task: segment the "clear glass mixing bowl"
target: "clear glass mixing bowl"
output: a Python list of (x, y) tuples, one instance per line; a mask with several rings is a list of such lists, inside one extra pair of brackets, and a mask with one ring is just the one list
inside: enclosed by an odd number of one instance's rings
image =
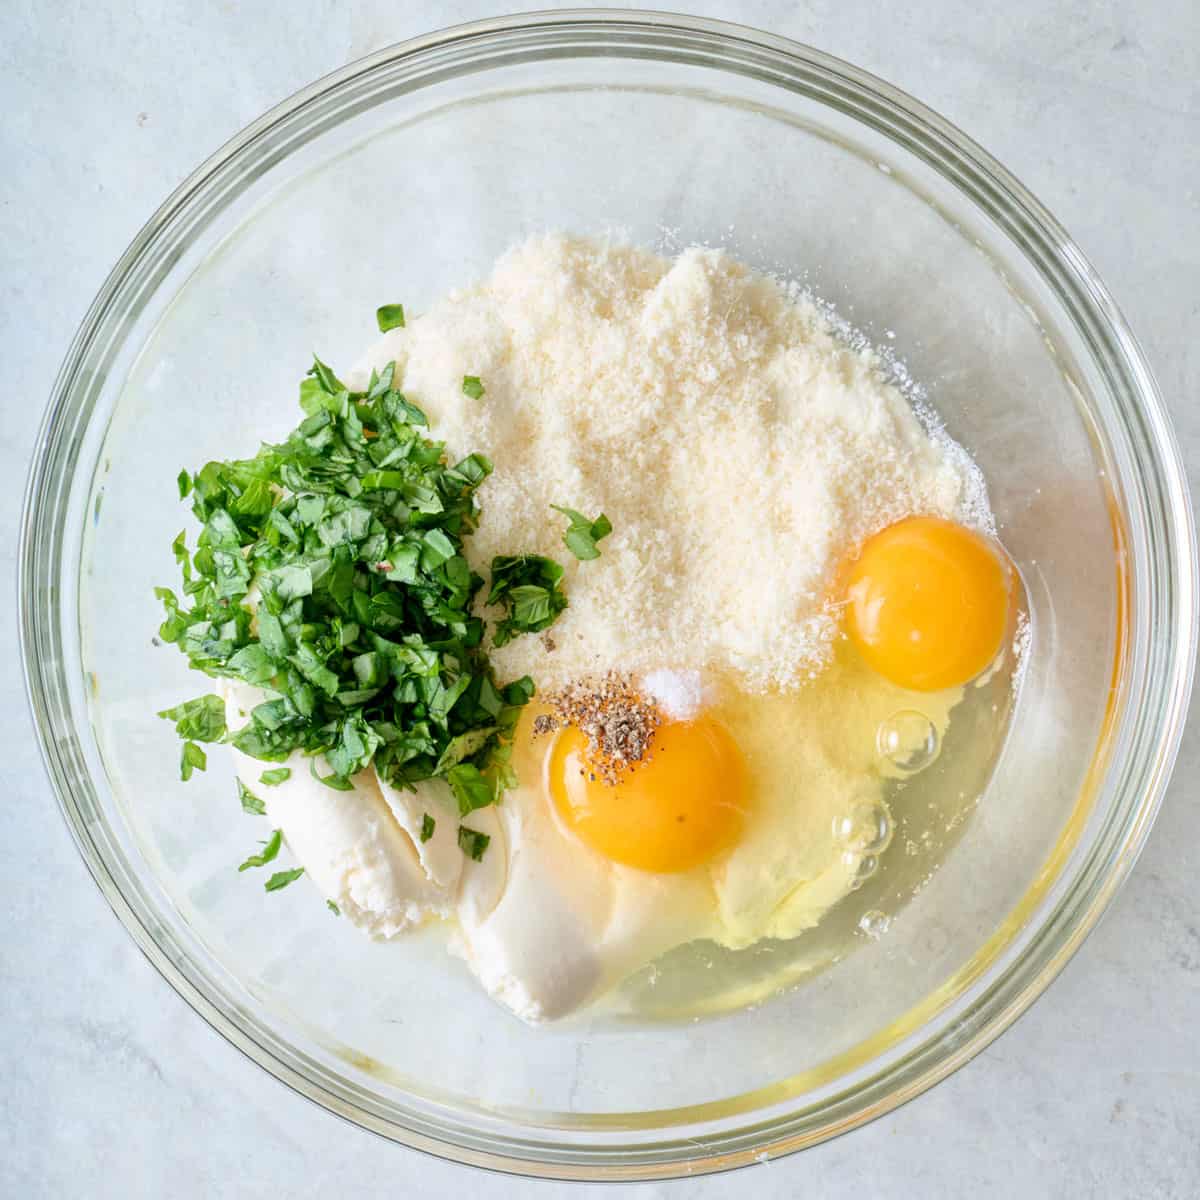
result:
[[(630, 1178), (713, 1170), (806, 1146), (880, 1114), (944, 1077), (1002, 1031), (1050, 981), (1098, 918), (1142, 846), (1171, 767), (1189, 690), (1195, 628), (1195, 555), (1187, 494), (1168, 423), (1143, 356), (1108, 294), (1062, 228), (1005, 170), (939, 117), (889, 86), (819, 52), (751, 30), (681, 17), (596, 11), (525, 16), (457, 28), (383, 51), (318, 82), (260, 119), (196, 171), (157, 213), (115, 268), (80, 329), (54, 390), (32, 468), (21, 555), (22, 640), (29, 688), (53, 785), (84, 859), (116, 912), (157, 968), (205, 1019), (277, 1077), (336, 1113), (406, 1144), (467, 1162), (557, 1177)], [(181, 787), (174, 734), (153, 712), (200, 689), (179, 655), (151, 644), (160, 615), (150, 588), (174, 576), (169, 544), (186, 518), (172, 498), (177, 468), (253, 447), (315, 347), (332, 363), (349, 363), (371, 339), (374, 306), (400, 298), (413, 310), (481, 273), (522, 234), (555, 228), (620, 234), (666, 248), (697, 241), (724, 244), (755, 266), (799, 277), (863, 328), (901, 350), (951, 430), (985, 469), (1004, 542), (1024, 576), (1034, 632), (1029, 668), (1002, 755), (956, 847), (883, 936), (761, 1004), (687, 1022), (628, 1022), (601, 1015), (531, 1031), (488, 1002), (434, 938), (385, 947), (368, 943), (297, 887), (268, 898), (232, 869), (260, 830), (238, 815), (229, 765), (215, 752), (208, 773)]]

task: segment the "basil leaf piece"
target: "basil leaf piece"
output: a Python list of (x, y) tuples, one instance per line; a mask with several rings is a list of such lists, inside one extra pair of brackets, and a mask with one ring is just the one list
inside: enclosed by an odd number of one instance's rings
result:
[(329, 367), (314, 354), (313, 364), (309, 372), (321, 390), (327, 395), (333, 396), (343, 391), (344, 387)]
[(224, 737), (226, 730), (224, 702), (217, 696), (210, 693), (157, 713), (158, 717), (175, 722), (176, 733), (182, 738), (202, 742), (215, 742)]
[(477, 400), (483, 397), (486, 390), (479, 377), (475, 376), (464, 375), (462, 382), (462, 392), (469, 398)]
[(275, 661), (264, 646), (260, 643), (254, 643), (242, 647), (233, 653), (227, 661), (226, 666), (227, 670), (247, 683), (256, 685), (268, 683), (277, 673), (278, 667)]
[(206, 770), (206, 752), (194, 742), (188, 741), (183, 744), (181, 754), (181, 779), (186, 782), (191, 778), (194, 769)]
[(420, 842), (424, 843), (428, 842), (435, 832), (436, 824), (435, 820), (429, 813), (423, 814), (422, 823), (420, 834)]
[(477, 767), (471, 764), (461, 763), (450, 768), (445, 775), (457, 802), (460, 815), (464, 816), (476, 809), (488, 806), (495, 801), (495, 791), (492, 782), (487, 779)]
[(263, 844), (263, 850), (246, 858), (238, 867), (239, 872), (252, 868), (262, 867), (274, 860), (280, 850), (282, 842), (282, 834), (281, 830), (275, 830), (268, 841)]
[(260, 776), (260, 782), (267, 786), (277, 786), (290, 778), (291, 772), (291, 768), (283, 767), (263, 771)]
[(381, 305), (376, 312), (376, 318), (380, 332), (386, 332), (394, 328), (405, 326), (405, 318), (403, 304)]
[(253, 815), (266, 815), (266, 809), (263, 801), (253, 794), (239, 778), (236, 782), (240, 803), (244, 812)]
[(320, 775), (317, 769), (316, 760), (312, 759), (310, 763), (310, 773), (314, 779), (332, 789), (345, 792), (354, 790), (354, 784), (347, 778), (341, 777), (335, 773), (327, 776)]
[(435, 774), (443, 775), (451, 768), (463, 760), (471, 757), (487, 746), (497, 731), (497, 727), (489, 725), (468, 731), (453, 738), (442, 752), (435, 768)]
[(264, 885), (264, 891), (273, 892), (286, 887), (304, 874), (304, 867), (273, 873)]
[(563, 542), (576, 558), (582, 562), (600, 557), (600, 552), (597, 543), (612, 532), (612, 524), (604, 513), (591, 520), (576, 510), (561, 505), (551, 505), (552, 508), (568, 517), (569, 525), (563, 536)]
[(458, 832), (458, 843), (460, 847), (467, 856), (476, 861), (481, 860), (490, 842), (490, 836), (464, 826), (460, 826)]

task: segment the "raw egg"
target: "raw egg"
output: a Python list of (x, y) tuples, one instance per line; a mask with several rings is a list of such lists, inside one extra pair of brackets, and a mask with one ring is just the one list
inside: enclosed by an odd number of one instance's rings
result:
[(846, 585), (846, 631), (869, 666), (897, 686), (918, 691), (935, 691), (964, 684), (983, 672), (996, 657), (1008, 625), (1013, 581), (1012, 565), (990, 541), (963, 526), (941, 518), (911, 517), (885, 528), (866, 541), (848, 571)]
[(667, 873), (683, 872), (707, 861), (734, 843), (741, 829), (746, 799), (746, 770), (740, 750), (722, 725), (704, 716), (694, 720), (665, 722), (656, 729), (646, 758), (621, 770), (614, 782), (607, 782), (589, 757), (587, 736), (572, 726), (558, 733), (546, 757), (546, 787), (564, 824), (587, 845), (611, 861), (648, 871)]

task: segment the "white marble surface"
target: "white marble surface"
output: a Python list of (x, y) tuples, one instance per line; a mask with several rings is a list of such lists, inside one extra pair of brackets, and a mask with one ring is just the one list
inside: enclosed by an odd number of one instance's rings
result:
[[(405, 1151), (341, 1123), (285, 1090), (211, 1032), (146, 964), (100, 898), (57, 815), (33, 741), (19, 680), (12, 582), (0, 611), (0, 796), (0, 858), (7, 918), (0, 944), (0, 1194), (19, 1198), (293, 1195), (558, 1196), (586, 1189), (491, 1177)], [(316, 0), (84, 3), (7, 0), (0, 6), (0, 348), (6, 382), (0, 407), (0, 574), (14, 576), (20, 491), (44, 398), (73, 330), (112, 263), (162, 197), (205, 155), (268, 106), (318, 75), (378, 47), (428, 29), (501, 11), (496, 4)], [(798, 1157), (709, 1180), (606, 1190), (604, 1196), (1056, 1196), (1188, 1197), (1200, 1194), (1200, 819), (1194, 782), (1200, 763), (1200, 728), (1194, 718), (1160, 822), (1130, 884), (1065, 974), (1009, 1034), (945, 1084), (875, 1125)], [(995, 6), (972, 0), (925, 0), (886, 6), (865, 0), (693, 3), (695, 9), (803, 39), (873, 70), (931, 103), (1006, 162), (1065, 222), (1108, 282), (1146, 345), (1175, 418), (1194, 479), (1200, 466), (1200, 13), (1194, 0), (1014, 0)]]

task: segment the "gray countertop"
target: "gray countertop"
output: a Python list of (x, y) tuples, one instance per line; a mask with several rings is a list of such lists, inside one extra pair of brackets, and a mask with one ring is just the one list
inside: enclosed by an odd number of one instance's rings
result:
[[(19, 1198), (291, 1195), (559, 1196), (585, 1189), (492, 1177), (406, 1151), (335, 1120), (270, 1079), (197, 1018), (138, 953), (90, 880), (57, 813), (34, 743), (18, 676), (13, 584), (1, 609), (0, 858), (9, 918), (0, 937), (0, 1194)], [(75, 327), (112, 264), (160, 200), (200, 160), (261, 111), (317, 76), (378, 47), (437, 27), (504, 11), (493, 3), (276, 0), (249, 5), (135, 0), (119, 5), (8, 0), (0, 8), (0, 275), (5, 396), (0, 401), (0, 574), (14, 577), (21, 487), (44, 399)], [(1194, 716), (1163, 811), (1140, 865), (1097, 931), (1042, 1000), (994, 1046), (934, 1091), (865, 1129), (796, 1157), (709, 1180), (607, 1189), (605, 1196), (1049, 1196), (1191, 1197), (1200, 1194), (1200, 818), (1193, 781), (1200, 764), (1200, 729)], [(991, 150), (1050, 206), (1095, 263), (1145, 344), (1172, 413), (1193, 479), (1200, 467), (1200, 10), (1194, 0), (925, 1), (889, 6), (858, 0), (692, 3), (693, 11), (767, 28), (847, 58), (921, 97)]]

